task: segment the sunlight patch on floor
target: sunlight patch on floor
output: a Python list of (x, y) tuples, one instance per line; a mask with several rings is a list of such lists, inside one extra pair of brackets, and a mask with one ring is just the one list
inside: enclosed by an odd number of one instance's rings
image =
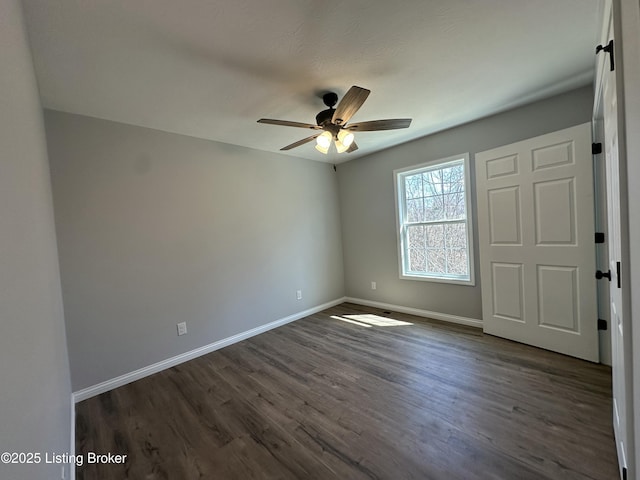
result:
[(412, 323), (380, 316), (373, 314), (350, 314), (352, 315), (335, 316), (331, 316), (331, 318), (358, 325), (363, 327), (370, 328), (374, 326), (382, 327), (414, 325)]
[(370, 328), (373, 326), (363, 323), (340, 316), (331, 316), (331, 318), (360, 326), (368, 328)]

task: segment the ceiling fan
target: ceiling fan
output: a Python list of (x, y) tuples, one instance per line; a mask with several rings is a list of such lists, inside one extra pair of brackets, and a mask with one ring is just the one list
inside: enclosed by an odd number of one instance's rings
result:
[(316, 125), (298, 122), (262, 118), (257, 122), (268, 124), (320, 130), (321, 132), (293, 143), (282, 148), (279, 150), (289, 150), (310, 142), (316, 139), (316, 149), (327, 155), (333, 141), (338, 153), (350, 153), (358, 149), (353, 132), (360, 131), (369, 131), (388, 130), (406, 128), (410, 126), (412, 119), (408, 118), (402, 119), (389, 119), (359, 122), (348, 124), (347, 123), (363, 104), (369, 95), (371, 90), (356, 86), (352, 86), (343, 97), (339, 104), (337, 93), (329, 92), (323, 95), (323, 102), (329, 108), (320, 112), (316, 117)]

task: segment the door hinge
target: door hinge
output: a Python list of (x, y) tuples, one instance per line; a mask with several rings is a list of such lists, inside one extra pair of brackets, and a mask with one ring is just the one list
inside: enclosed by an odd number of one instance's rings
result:
[(596, 232), (595, 235), (595, 242), (596, 244), (600, 244), (605, 243), (605, 233), (601, 232)]
[(607, 330), (608, 326), (607, 321), (603, 319), (598, 319), (597, 322), (597, 329), (600, 330)]
[(614, 71), (615, 67), (614, 60), (614, 42), (615, 41), (611, 40), (610, 41), (607, 45), (603, 46), (604, 45), (598, 45), (596, 48), (596, 54), (600, 53), (602, 51), (606, 51), (604, 52), (609, 53), (610, 65), (610, 71)]
[(616, 262), (616, 274), (617, 284), (617, 288), (621, 288), (621, 280), (620, 276), (621, 272), (621, 262), (617, 261), (619, 262)]
[(599, 143), (592, 143), (592, 155), (597, 155), (602, 153), (602, 143), (598, 142)]

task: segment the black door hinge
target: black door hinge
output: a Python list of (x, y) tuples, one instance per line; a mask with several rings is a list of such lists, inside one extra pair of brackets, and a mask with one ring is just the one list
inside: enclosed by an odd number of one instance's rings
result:
[(621, 288), (621, 277), (620, 279), (621, 271), (621, 262), (617, 261), (619, 262), (616, 262), (616, 274), (617, 284), (617, 288)]
[(606, 46), (600, 45), (599, 44), (596, 48), (596, 54), (600, 53), (602, 51), (609, 53), (610, 63), (610, 71), (614, 71), (615, 67), (614, 60), (614, 42), (615, 41), (611, 40), (610, 41)]
[(595, 232), (595, 242), (596, 244), (600, 244), (605, 243), (605, 233), (601, 232)]
[(600, 330), (607, 330), (608, 327), (607, 322), (606, 320), (602, 319), (598, 319), (597, 324), (597, 329)]
[(592, 143), (592, 155), (597, 155), (602, 153), (602, 143), (598, 142), (599, 143)]

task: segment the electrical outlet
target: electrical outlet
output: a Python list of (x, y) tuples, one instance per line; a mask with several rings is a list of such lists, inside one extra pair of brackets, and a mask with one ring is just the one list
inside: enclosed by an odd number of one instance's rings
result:
[(182, 322), (177, 324), (177, 328), (178, 336), (181, 336), (186, 334), (187, 333), (187, 329), (186, 322)]
[(302, 290), (297, 290), (296, 292), (296, 296), (297, 300), (301, 300), (302, 298)]
[(372, 281), (371, 284), (371, 288), (372, 290), (376, 290), (377, 288), (377, 283), (374, 281)]

